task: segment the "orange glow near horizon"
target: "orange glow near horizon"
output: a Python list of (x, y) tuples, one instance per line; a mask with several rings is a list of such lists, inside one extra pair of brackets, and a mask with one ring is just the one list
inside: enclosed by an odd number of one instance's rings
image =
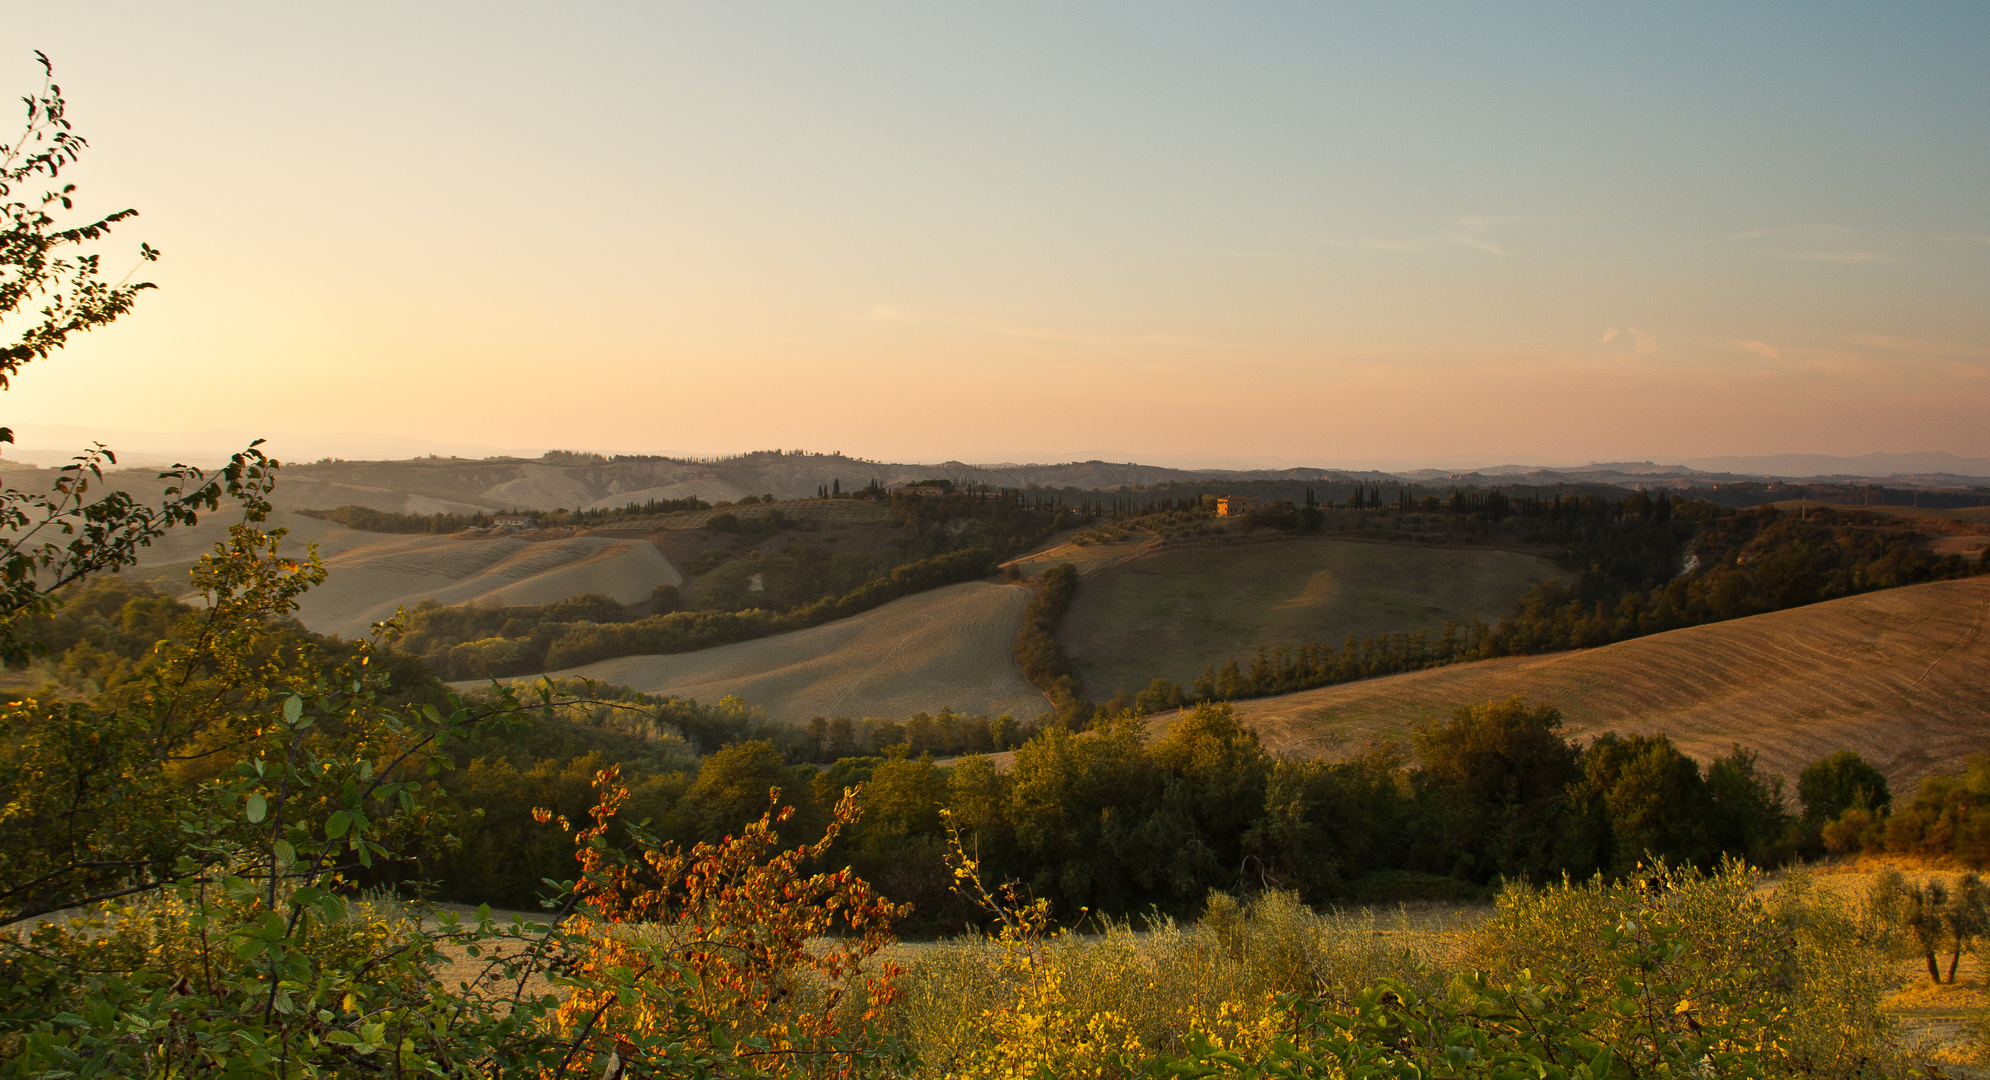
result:
[(443, 12), (360, 6), (335, 16), (138, 7), (24, 15), (14, 78), (26, 90), (34, 46), (49, 51), (90, 151), (73, 171), (89, 210), (135, 205), (144, 215), (103, 250), (111, 266), (143, 238), (166, 252), (136, 313), (24, 371), (6, 398), (8, 423), (143, 432), (379, 433), (467, 446), (709, 454), (783, 445), (901, 460), (1216, 458), (1286, 462), (1684, 459), (1729, 454), (1939, 451), (1990, 458), (1990, 17), (1981, 10), (1841, 13), (1798, 29), (1771, 10), (1513, 9), (1384, 13), (1176, 8), (970, 12), (664, 7), (568, 14), (492, 8), (467, 25)]

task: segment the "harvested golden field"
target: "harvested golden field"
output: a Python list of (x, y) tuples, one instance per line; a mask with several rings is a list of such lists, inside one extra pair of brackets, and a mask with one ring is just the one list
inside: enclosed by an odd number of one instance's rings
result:
[(1534, 583), (1565, 576), (1546, 559), (1509, 551), (1461, 547), (1372, 543), (1322, 537), (1245, 539), (1214, 537), (1163, 544), (1130, 542), (1077, 549), (1095, 558), (1058, 633), (1090, 695), (1102, 699), (1121, 689), (1137, 692), (1159, 675), (1187, 687), (1207, 666), (1235, 659), (1247, 669), (1257, 647), (1317, 640), (1338, 645), (1346, 635), (1438, 628), (1446, 619), (1499, 619)]
[(856, 616), (804, 630), (687, 653), (614, 658), (551, 674), (557, 677), (586, 677), (654, 693), (712, 701), (733, 694), (764, 710), (771, 720), (800, 722), (816, 715), (875, 716), (899, 719), (948, 706), (960, 712), (1030, 718), (1049, 709), (1044, 698), (1017, 673), (1010, 651), (1029, 595), (1020, 587), (971, 581), (909, 596)]
[(1358, 753), (1379, 739), (1405, 739), (1414, 724), (1443, 719), (1456, 705), (1517, 696), (1559, 708), (1576, 731), (1661, 732), (1702, 760), (1738, 744), (1758, 751), (1767, 767), (1788, 777), (1826, 753), (1851, 747), (1886, 772), (1898, 792), (1929, 773), (1959, 769), (1967, 755), (1990, 750), (1990, 576), (1892, 589), (1724, 623), (1684, 629), (1589, 650), (1489, 661), (1392, 676), (1237, 704), (1237, 711), (1275, 751), (1328, 758)]

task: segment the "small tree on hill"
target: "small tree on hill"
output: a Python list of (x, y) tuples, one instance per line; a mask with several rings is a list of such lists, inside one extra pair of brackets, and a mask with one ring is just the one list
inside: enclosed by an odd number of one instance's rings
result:
[(1879, 814), (1890, 804), (1891, 795), (1885, 776), (1852, 750), (1843, 750), (1822, 759), (1805, 768), (1799, 776), (1798, 794), (1804, 808), (1803, 821), (1806, 826), (1817, 828), (1838, 820), (1848, 809), (1861, 805)]
[(1950, 954), (1946, 981), (1953, 985), (1962, 952), (1973, 949), (1975, 941), (1990, 929), (1990, 892), (1976, 874), (1965, 875), (1952, 890), (1938, 879), (1912, 883), (1897, 871), (1888, 871), (1875, 882), (1869, 900), (1871, 907), (1903, 932), (1924, 960), (1932, 983), (1939, 985), (1944, 982), (1938, 956), (1945, 951)]

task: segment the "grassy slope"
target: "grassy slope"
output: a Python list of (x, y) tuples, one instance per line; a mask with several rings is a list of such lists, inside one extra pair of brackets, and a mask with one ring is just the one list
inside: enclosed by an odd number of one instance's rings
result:
[(1490, 661), (1395, 676), (1238, 704), (1238, 712), (1278, 751), (1332, 757), (1358, 752), (1378, 738), (1404, 739), (1415, 723), (1442, 718), (1457, 705), (1517, 695), (1557, 706), (1576, 729), (1662, 732), (1703, 760), (1738, 743), (1758, 751), (1767, 767), (1790, 777), (1809, 762), (1841, 748), (1853, 748), (1884, 770), (1900, 790), (1926, 773), (1958, 769), (1968, 755), (1990, 749), (1990, 577), (1895, 589), (1574, 652)]
[(857, 616), (806, 630), (684, 654), (614, 658), (553, 674), (597, 679), (645, 691), (714, 701), (727, 694), (738, 695), (776, 720), (803, 722), (813, 715), (878, 716), (901, 720), (919, 711), (934, 712), (944, 706), (969, 713), (1010, 714), (1026, 719), (1048, 710), (1044, 699), (1016, 673), (1010, 651), (1028, 598), (1023, 588), (976, 582), (950, 586), (904, 598)]
[(1187, 686), (1208, 665), (1235, 658), (1247, 667), (1258, 645), (1321, 640), (1337, 644), (1347, 635), (1438, 627), (1448, 618), (1480, 617), (1491, 622), (1509, 610), (1531, 584), (1561, 574), (1546, 560), (1507, 551), (1362, 543), (1325, 538), (1234, 541), (1215, 539), (1135, 552), (1134, 545), (1112, 545), (1104, 550), (1127, 549), (1135, 556), (1087, 575), (1059, 634), (1092, 696), (1103, 698), (1120, 688), (1135, 691), (1159, 674)]

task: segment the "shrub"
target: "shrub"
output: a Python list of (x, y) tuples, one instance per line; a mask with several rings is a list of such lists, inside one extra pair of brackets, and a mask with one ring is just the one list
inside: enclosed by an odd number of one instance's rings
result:
[(1758, 1075), (1800, 1073), (1836, 1076), (1863, 1075), (1871, 1064), (1889, 1059), (1889, 1024), (1879, 1004), (1892, 975), (1887, 955), (1893, 931), (1870, 912), (1848, 912), (1818, 896), (1811, 879), (1799, 872), (1768, 891), (1758, 870), (1727, 860), (1711, 873), (1657, 866), (1616, 882), (1564, 883), (1537, 891), (1510, 885), (1498, 898), (1495, 915), (1481, 929), (1471, 956), (1505, 985), (1519, 985), (1529, 971), (1559, 983), (1562, 996), (1608, 1016), (1626, 977), (1669, 995), (1656, 1029), (1642, 1012), (1606, 1021), (1591, 1033), (1607, 1040), (1648, 1044), (1685, 1035), (1676, 1018), (1690, 1016), (1699, 1033), (1716, 1033), (1731, 1045), (1750, 1048)]
[(1851, 750), (1843, 750), (1820, 760), (1805, 768), (1799, 776), (1798, 793), (1804, 808), (1803, 821), (1815, 828), (1837, 820), (1850, 808), (1858, 804), (1876, 812), (1884, 812), (1892, 799), (1885, 776)]

